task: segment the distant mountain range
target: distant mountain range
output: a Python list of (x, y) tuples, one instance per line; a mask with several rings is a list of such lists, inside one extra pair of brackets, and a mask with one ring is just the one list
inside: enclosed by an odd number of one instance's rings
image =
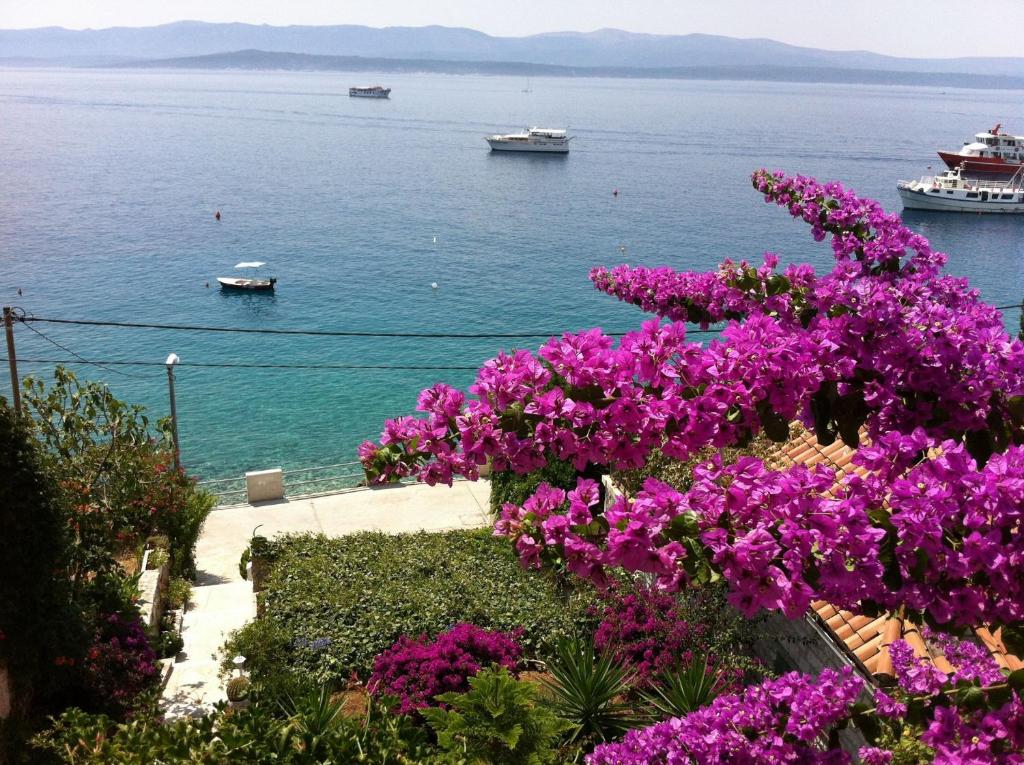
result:
[(430, 72), (450, 74), (475, 74), (580, 77), (630, 77), (717, 80), (738, 80), (917, 85), (996, 89), (1024, 89), (1024, 77), (928, 72), (902, 72), (820, 67), (764, 66), (725, 65), (721, 66), (644, 68), (628, 67), (574, 67), (523, 62), (504, 62), (407, 59), (349, 56), (330, 56), (246, 50), (212, 55), (104, 64), (109, 67), (203, 69), (378, 72)]
[(741, 78), (796, 80), (878, 82), (1020, 88), (1024, 83), (1024, 58), (915, 59), (888, 56), (862, 51), (828, 51), (789, 45), (765, 39), (740, 39), (698, 34), (676, 36), (641, 34), (608, 29), (589, 33), (564, 32), (518, 37), (495, 37), (470, 29), (441, 27), (283, 26), (185, 21), (151, 27), (71, 30), (55, 27), (24, 30), (0, 30), (0, 65), (93, 65), (241, 68), (452, 71), (573, 75)]

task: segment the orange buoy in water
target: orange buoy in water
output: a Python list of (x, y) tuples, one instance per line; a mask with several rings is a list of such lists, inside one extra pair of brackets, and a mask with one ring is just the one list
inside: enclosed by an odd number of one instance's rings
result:
[(221, 214), (219, 210), (218, 209), (215, 213), (215, 219), (218, 221), (222, 220), (221, 219)]

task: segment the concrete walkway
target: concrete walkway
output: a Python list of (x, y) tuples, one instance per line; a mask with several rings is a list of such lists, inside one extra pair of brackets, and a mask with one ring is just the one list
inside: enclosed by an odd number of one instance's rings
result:
[(229, 634), (255, 617), (255, 598), (249, 582), (241, 579), (238, 569), (240, 557), (257, 525), (259, 534), (270, 538), (282, 533), (307, 532), (336, 536), (374, 529), (391, 533), (480, 527), (488, 524), (489, 482), (459, 482), (452, 486), (401, 485), (352, 491), (309, 498), (214, 509), (206, 521), (196, 547), (198, 573), (189, 610), (185, 613), (182, 632), (185, 647), (174, 666), (162, 698), (168, 718), (206, 712), (214, 702), (224, 699), (223, 681), (219, 678), (220, 650)]

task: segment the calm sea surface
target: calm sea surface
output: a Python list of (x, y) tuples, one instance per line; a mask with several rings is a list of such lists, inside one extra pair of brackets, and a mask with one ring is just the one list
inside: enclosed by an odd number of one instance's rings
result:
[[(0, 70), (0, 300), (44, 317), (245, 327), (414, 332), (550, 332), (598, 325), (615, 332), (635, 327), (643, 314), (594, 291), (586, 277), (591, 266), (623, 262), (709, 270), (724, 258), (758, 258), (765, 249), (828, 269), (829, 247), (812, 242), (806, 227), (759, 200), (747, 177), (761, 165), (840, 180), (898, 210), (895, 182), (939, 165), (934, 149), (958, 147), (969, 136), (1000, 120), (1009, 130), (1024, 134), (1024, 93), (900, 87), (534, 78), (527, 94), (518, 78), (324, 73), (196, 73)], [(384, 418), (413, 411), (418, 390), (440, 380), (465, 387), (472, 371), (184, 368), (175, 374), (185, 465), (208, 479), (279, 465), (289, 468), (350, 461), (360, 440), (377, 436)], [(33, 327), (85, 358), (162, 362), (171, 351), (187, 362), (475, 367), (502, 348), (535, 347), (544, 340), (422, 340), (208, 334), (36, 323)], [(970, 278), (988, 301), (1018, 303), (1024, 292), (1024, 218), (911, 213), (906, 221), (950, 255), (950, 271)], [(72, 365), (81, 376), (105, 381), (118, 396), (147, 405), (156, 417), (168, 413), (164, 368)], [(527, 125), (567, 126), (576, 137), (569, 157), (490, 154), (482, 135)], [(242, 260), (266, 260), (280, 281), (274, 295), (228, 295), (208, 286)], [(62, 360), (70, 355), (21, 325), (16, 330), (19, 357)], [(388, 101), (348, 98), (348, 86), (378, 79), (394, 89)], [(21, 361), (21, 372), (49, 376), (53, 363)], [(11, 392), (4, 364), (0, 396)]]

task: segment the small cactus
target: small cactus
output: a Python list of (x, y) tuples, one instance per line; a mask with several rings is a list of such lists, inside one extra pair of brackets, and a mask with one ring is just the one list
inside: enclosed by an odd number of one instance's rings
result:
[(246, 700), (250, 694), (251, 686), (251, 682), (247, 677), (241, 676), (232, 678), (226, 685), (226, 692), (228, 700), (232, 702), (237, 702)]

